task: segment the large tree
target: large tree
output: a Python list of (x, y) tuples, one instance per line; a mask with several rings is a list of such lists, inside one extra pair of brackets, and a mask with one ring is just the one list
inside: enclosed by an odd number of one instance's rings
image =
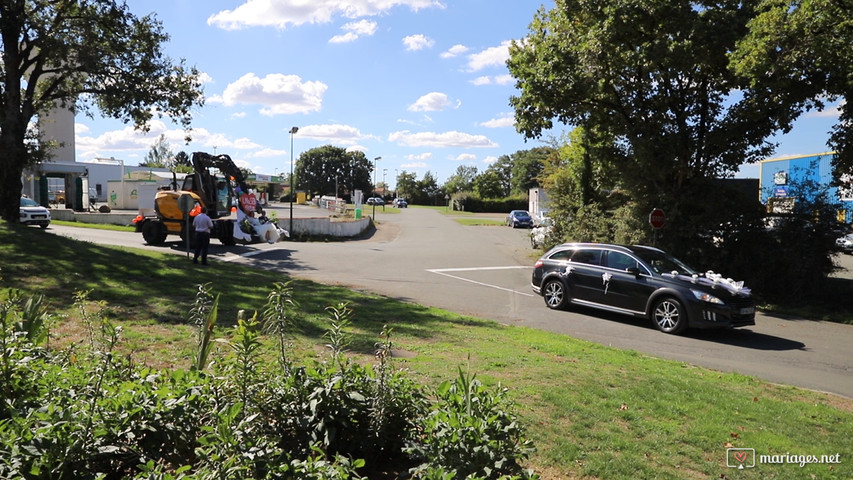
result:
[(732, 175), (740, 164), (766, 158), (773, 149), (764, 139), (785, 125), (790, 117), (790, 106), (752, 91), (748, 82), (730, 70), (728, 56), (747, 32), (747, 24), (754, 15), (754, 1), (627, 0), (556, 0), (554, 9), (538, 11), (526, 37), (511, 46), (508, 66), (521, 93), (511, 99), (519, 132), (530, 138), (538, 137), (556, 121), (581, 127), (613, 141), (625, 187), (643, 213), (653, 206), (664, 207), (675, 221), (685, 208), (684, 201), (697, 193), (696, 186), (713, 177)]
[(511, 192), (527, 195), (531, 187), (542, 186), (539, 178), (548, 157), (554, 153), (553, 149), (549, 147), (539, 147), (527, 150), (521, 150), (514, 153), (511, 157)]
[(162, 46), (169, 38), (154, 16), (137, 17), (130, 13), (126, 3), (112, 0), (0, 0), (0, 47), (3, 51), (0, 66), (0, 199), (0, 218), (17, 223), (23, 171), (49, 155), (28, 139), (34, 134), (27, 128), (33, 120), (55, 108), (68, 108), (91, 115), (96, 108), (106, 116), (117, 118), (144, 130), (154, 115), (170, 117), (188, 130), (193, 106), (203, 104), (200, 78), (196, 69), (186, 67), (183, 60), (175, 61), (163, 54)]
[(396, 181), (396, 194), (398, 198), (408, 199), (409, 203), (414, 201), (413, 196), (417, 190), (417, 175), (413, 172), (407, 172), (406, 170), (402, 170), (397, 176)]
[(333, 194), (337, 185), (338, 195), (358, 189), (366, 193), (372, 191), (371, 173), (375, 165), (360, 151), (348, 151), (344, 148), (327, 145), (302, 152), (297, 160), (295, 176), (297, 180), (296, 190), (304, 190), (312, 194)]
[(143, 162), (139, 162), (139, 166), (144, 166), (154, 168), (174, 168), (176, 165), (176, 160), (169, 143), (166, 139), (164, 134), (161, 134), (156, 141), (151, 147)]
[(473, 189), (474, 180), (477, 175), (477, 170), (476, 166), (466, 165), (459, 165), (455, 173), (448, 178), (443, 187), (445, 193), (450, 194), (466, 191), (472, 191)]

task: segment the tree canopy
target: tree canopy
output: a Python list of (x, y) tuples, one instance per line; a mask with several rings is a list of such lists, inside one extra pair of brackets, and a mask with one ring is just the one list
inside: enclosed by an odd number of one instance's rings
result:
[(685, 0), (605, 0), (594, 2), (576, 0), (557, 0), (554, 10), (540, 10), (531, 25), (529, 35), (511, 46), (508, 66), (521, 93), (511, 98), (518, 130), (528, 137), (537, 137), (555, 121), (581, 127), (612, 139), (626, 186), (643, 207), (665, 203), (674, 211), (692, 179), (731, 175), (741, 163), (765, 158), (772, 149), (765, 139), (778, 128), (780, 106), (756, 100), (747, 83), (729, 70), (727, 56), (746, 33), (746, 25), (754, 15), (754, 2), (700, 2)]
[(766, 0), (761, 3), (755, 16), (748, 24), (749, 31), (740, 41), (732, 55), (732, 64), (736, 72), (748, 78), (752, 90), (787, 106), (786, 115), (779, 124), (787, 132), (792, 121), (806, 110), (823, 110), (829, 104), (841, 98), (840, 116), (828, 139), (828, 147), (836, 152), (834, 159), (834, 173), (838, 181), (843, 174), (853, 174), (853, 107), (847, 98), (853, 89), (853, 48), (853, 3), (849, 0)]
[(154, 15), (137, 17), (130, 13), (126, 3), (113, 0), (1, 0), (0, 5), (0, 47), (3, 51), (0, 66), (0, 204), (0, 216), (7, 221), (17, 223), (22, 171), (50, 155), (26, 140), (36, 135), (27, 129), (33, 119), (58, 107), (91, 114), (96, 110), (145, 130), (154, 115), (169, 117), (189, 131), (193, 106), (203, 104), (200, 75), (197, 70), (186, 66), (184, 60), (175, 61), (163, 54), (162, 45), (170, 39)]
[(456, 170), (457, 171), (446, 180), (444, 187), (445, 193), (450, 194), (458, 192), (473, 190), (474, 182), (477, 175), (477, 169), (475, 166), (467, 165), (459, 165)]
[(296, 165), (297, 190), (304, 190), (312, 194), (326, 195), (334, 193), (337, 185), (339, 195), (352, 192), (359, 189), (366, 193), (372, 191), (371, 173), (374, 167), (373, 163), (361, 151), (348, 151), (343, 148), (330, 145), (326, 145), (302, 152), (298, 158)]

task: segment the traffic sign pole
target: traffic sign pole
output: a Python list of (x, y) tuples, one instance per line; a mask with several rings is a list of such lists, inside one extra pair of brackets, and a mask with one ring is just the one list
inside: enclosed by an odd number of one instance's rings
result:
[(662, 228), (666, 222), (666, 218), (665, 214), (663, 210), (659, 208), (654, 208), (651, 212), (649, 216), (649, 222), (653, 230), (653, 245), (656, 246), (658, 234), (658, 230)]

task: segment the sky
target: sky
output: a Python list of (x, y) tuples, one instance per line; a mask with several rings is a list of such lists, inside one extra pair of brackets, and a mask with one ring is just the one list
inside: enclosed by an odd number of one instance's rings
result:
[[(394, 188), (396, 176), (405, 170), (420, 179), (429, 170), (442, 185), (461, 165), (475, 166), (480, 173), (500, 156), (541, 146), (571, 129), (560, 124), (539, 139), (526, 139), (515, 130), (509, 98), (518, 92), (505, 64), (510, 42), (524, 37), (538, 8), (553, 9), (553, 1), (491, 0), (127, 0), (130, 10), (138, 16), (154, 14), (171, 38), (164, 48), (166, 54), (198, 68), (204, 79), (205, 104), (194, 112), (192, 142), (186, 146), (181, 126), (165, 121), (156, 121), (145, 135), (115, 120), (79, 115), (75, 118), (76, 155), (78, 162), (113, 157), (131, 165), (140, 164), (162, 134), (174, 151), (230, 154), (237, 164), (259, 174), (283, 175), (304, 150), (329, 145), (360, 151), (376, 163), (376, 179)], [(824, 152), (829, 130), (837, 118), (837, 110), (802, 117), (790, 134), (774, 139), (780, 142), (776, 157)], [(758, 165), (744, 167), (738, 177), (758, 177)], [(290, 131), (295, 125), (299, 130), (291, 137)]]

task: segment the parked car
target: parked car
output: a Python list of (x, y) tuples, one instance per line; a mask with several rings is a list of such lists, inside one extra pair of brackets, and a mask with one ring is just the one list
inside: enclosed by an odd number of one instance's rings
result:
[(508, 215), (506, 219), (507, 225), (513, 228), (531, 228), (533, 225), (533, 219), (527, 211), (523, 210), (512, 210)]
[(383, 205), (385, 204), (384, 200), (380, 197), (372, 197), (368, 198), (366, 203), (369, 205)]
[(844, 235), (836, 240), (836, 244), (842, 251), (846, 253), (853, 254), (853, 233)]
[(399, 208), (407, 208), (408, 204), (406, 200), (401, 198), (395, 198), (393, 201), (393, 206)]
[(37, 225), (44, 229), (48, 227), (51, 221), (51, 213), (47, 208), (43, 207), (33, 200), (27, 197), (20, 197), (20, 223), (26, 225)]
[(564, 309), (572, 304), (650, 319), (656, 328), (666, 333), (681, 333), (687, 328), (728, 328), (755, 325), (755, 303), (750, 291), (743, 284), (723, 277), (713, 272), (699, 273), (665, 252), (654, 247), (580, 243), (569, 243), (556, 246), (547, 252), (535, 263), (531, 282), (533, 291), (543, 297), (547, 306), (552, 309)]

